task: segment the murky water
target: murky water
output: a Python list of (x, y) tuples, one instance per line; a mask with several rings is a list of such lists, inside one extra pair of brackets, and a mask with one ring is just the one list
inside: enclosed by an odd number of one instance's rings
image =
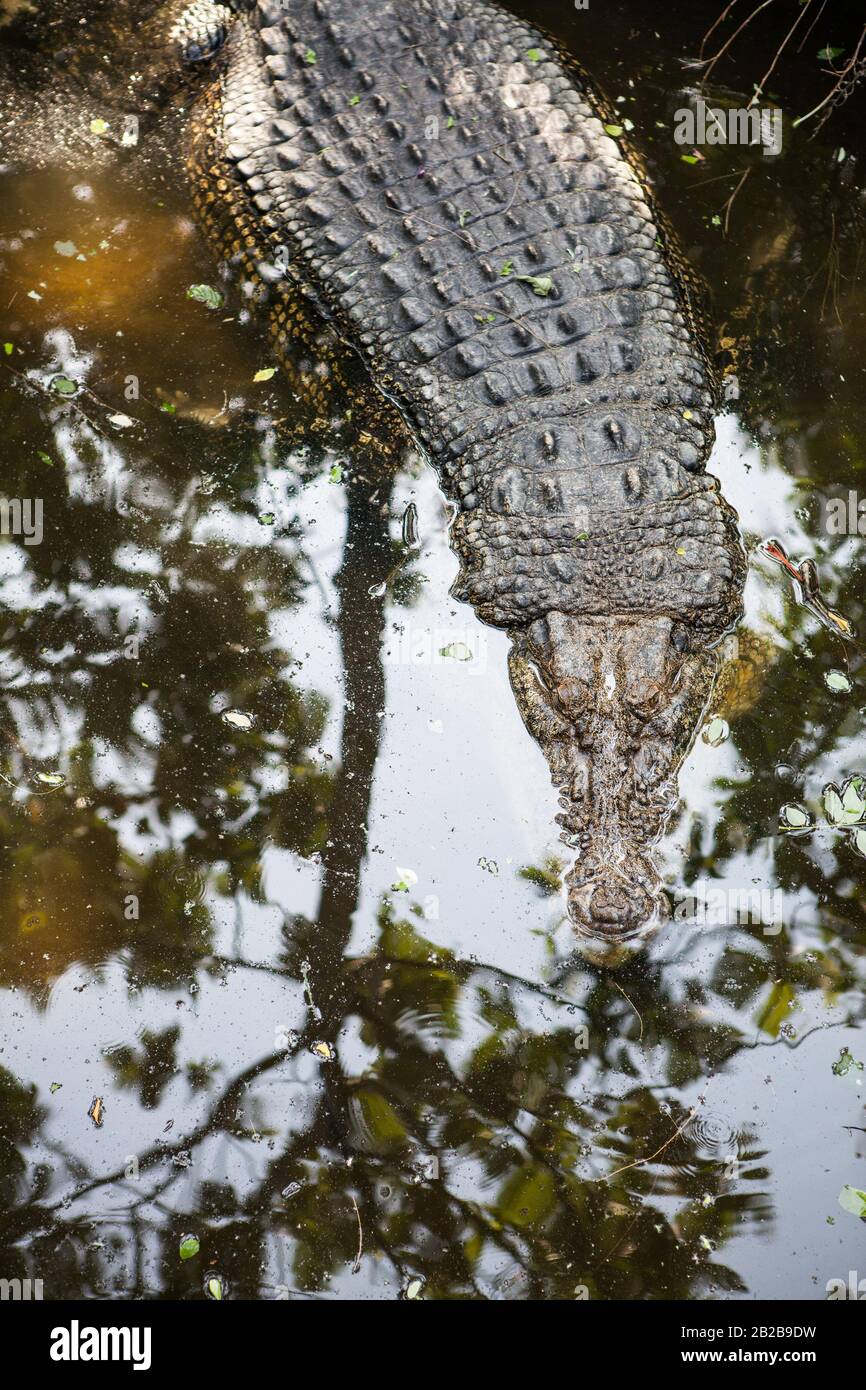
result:
[[(662, 851), (676, 920), (640, 953), (611, 971), (576, 953), (558, 885), (555, 803), (542, 755), (525, 734), (506, 679), (506, 640), (449, 598), (448, 510), (432, 476), (407, 448), (395, 476), (376, 476), (360, 431), (292, 397), (238, 288), (224, 282), (191, 220), (184, 183), (158, 130), (118, 151), (116, 114), (85, 103), (63, 113), (82, 138), (52, 149), (44, 114), (29, 159), (15, 147), (0, 176), (4, 497), (42, 501), (40, 536), (7, 508), (0, 557), (2, 717), (0, 907), (0, 1277), (42, 1277), (46, 1297), (201, 1297), (214, 1270), (230, 1296), (377, 1298), (825, 1298), (827, 1281), (864, 1266), (863, 1225), (837, 1202), (843, 1187), (866, 1188), (863, 1013), (865, 864), (853, 826), (827, 823), (822, 789), (866, 770), (866, 703), (861, 649), (822, 628), (772, 562), (753, 554), (734, 686), (715, 711), (731, 728), (724, 742), (698, 741), (681, 775), (682, 804)], [(717, 9), (536, 6), (602, 83), (646, 156), (659, 198), (714, 293), (714, 315), (735, 371), (712, 465), (741, 516), (747, 547), (775, 535), (793, 558), (815, 557), (824, 601), (866, 634), (863, 535), (834, 533), (826, 499), (866, 493), (865, 139), (856, 97), (811, 141), (787, 122), (781, 156), (722, 146), (689, 163), (670, 134), (694, 73), (684, 67)], [(795, 117), (820, 98), (822, 30), (779, 68), (769, 92)], [(709, 95), (736, 103), (764, 73), (767, 52), (757, 40), (715, 76)], [(776, 833), (785, 803), (816, 817), (811, 834)], [(418, 508), (419, 547), (404, 547), (401, 522), (410, 501)], [(196, 284), (220, 290), (218, 308), (187, 295)]]

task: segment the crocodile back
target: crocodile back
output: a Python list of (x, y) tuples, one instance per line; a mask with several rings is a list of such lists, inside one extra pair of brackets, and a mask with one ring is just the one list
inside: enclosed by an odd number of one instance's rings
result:
[(462, 565), (455, 591), (495, 625), (518, 626), (552, 610), (584, 615), (667, 614), (716, 634), (737, 615), (743, 559), (734, 516), (704, 468), (713, 440), (711, 386), (673, 258), (667, 256), (640, 177), (607, 130), (579, 75), (548, 37), (483, 0), (418, 0), (371, 4), (358, 0), (262, 0), (238, 20), (227, 44), (219, 104), (221, 154), (241, 184), (271, 247), (286, 247), (282, 266), (366, 359), (377, 382), (403, 413), (457, 507), (451, 535)]

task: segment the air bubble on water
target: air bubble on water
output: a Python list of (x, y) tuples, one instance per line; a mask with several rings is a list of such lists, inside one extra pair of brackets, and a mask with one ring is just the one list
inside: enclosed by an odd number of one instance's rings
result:
[(378, 598), (384, 596), (387, 590), (387, 583), (384, 581), (380, 583), (369, 587), (367, 592), (370, 597)]

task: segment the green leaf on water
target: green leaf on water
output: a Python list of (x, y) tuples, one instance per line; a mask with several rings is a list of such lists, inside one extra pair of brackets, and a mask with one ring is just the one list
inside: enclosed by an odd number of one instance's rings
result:
[(253, 379), (254, 383), (264, 382), (269, 380), (276, 374), (276, 368), (270, 367), (268, 368), (260, 369), (254, 374)]
[(341, 482), (343, 474), (341, 464), (335, 464), (330, 468), (329, 477), (331, 483), (337, 484)]
[(809, 812), (799, 805), (792, 803), (788, 803), (781, 808), (779, 815), (779, 825), (781, 830), (802, 830), (810, 827), (812, 823), (812, 818)]
[(308, 65), (315, 65), (317, 61), (316, 51), (309, 46), (304, 53), (304, 62)]
[(511, 274), (513, 270), (513, 260), (507, 260), (503, 265), (500, 271), (500, 276), (507, 276)]
[(89, 130), (96, 135), (101, 135), (106, 133), (109, 128), (108, 124), (103, 118), (94, 118), (90, 123)]
[(176, 407), (174, 403), (165, 401), (160, 404), (160, 410), (169, 414), (176, 414)]
[(473, 654), (470, 648), (464, 642), (453, 642), (440, 649), (439, 654), (444, 657), (460, 661), (469, 661), (473, 659)]
[(623, 126), (616, 124), (605, 124), (604, 129), (607, 134), (613, 138), (617, 138), (623, 134)]
[(362, 97), (358, 94), (353, 94), (349, 99), (348, 104), (351, 106), (355, 106), (360, 103)]
[(193, 1234), (188, 1234), (181, 1237), (179, 1248), (179, 1252), (181, 1260), (186, 1260), (191, 1258), (198, 1254), (200, 1249), (200, 1240)]
[(698, 164), (699, 160), (697, 155), (689, 154), (682, 154), (680, 157), (682, 161), (692, 165)]
[(51, 1083), (49, 1089), (51, 1094), (55, 1094), (58, 1090), (62, 1088), (62, 1083), (56, 1082), (56, 1081)]
[(453, 128), (455, 124), (455, 119), (453, 115), (449, 115), (446, 121), (446, 128), (449, 129)]
[(535, 48), (531, 48), (526, 51), (526, 55), (532, 63), (536, 63), (542, 61), (543, 55), (539, 49)]
[(857, 1216), (862, 1220), (866, 1220), (866, 1192), (847, 1184), (842, 1189), (838, 1198), (838, 1204), (844, 1210)]
[(851, 691), (852, 687), (852, 683), (849, 677), (844, 673), (838, 670), (832, 670), (824, 674), (825, 683), (832, 692), (837, 693), (847, 693)]
[(77, 383), (64, 375), (57, 375), (50, 381), (51, 389), (55, 391), (59, 395), (67, 397), (75, 395), (78, 389)]
[(864, 1071), (864, 1066), (863, 1062), (856, 1060), (847, 1047), (843, 1047), (840, 1052), (839, 1058), (832, 1064), (831, 1069), (834, 1075), (839, 1076), (846, 1076), (852, 1071)]
[(817, 52), (817, 58), (821, 61), (831, 61), (843, 54), (845, 50), (841, 47), (832, 47), (828, 45)]
[(824, 787), (823, 798), (824, 812), (827, 820), (833, 826), (841, 826), (845, 821), (845, 810), (839, 789), (833, 782)]
[(225, 1286), (225, 1282), (223, 1276), (216, 1272), (209, 1272), (205, 1279), (205, 1292), (207, 1297), (215, 1301), (222, 1301), (224, 1296)]
[(844, 783), (842, 790), (842, 801), (846, 822), (850, 824), (856, 824), (866, 818), (866, 782), (862, 776), (853, 776)]
[(223, 298), (219, 291), (206, 284), (194, 284), (187, 289), (187, 297), (203, 304), (209, 309), (214, 310), (220, 308), (223, 302)]
[(7, 356), (12, 354), (14, 345), (10, 342), (5, 342), (3, 346), (4, 348), (4, 352)]
[(550, 294), (553, 287), (553, 282), (550, 276), (537, 277), (537, 276), (518, 275), (516, 279), (521, 282), (529, 284), (533, 292), (540, 297), (545, 297)]

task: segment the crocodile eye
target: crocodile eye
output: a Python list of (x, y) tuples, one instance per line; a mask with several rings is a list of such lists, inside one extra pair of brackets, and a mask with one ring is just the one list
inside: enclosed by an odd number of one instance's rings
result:
[(650, 680), (640, 680), (631, 685), (626, 692), (625, 698), (629, 706), (636, 712), (642, 714), (651, 713), (657, 708), (661, 694), (661, 687), (657, 682)]
[(551, 637), (549, 624), (546, 618), (535, 619), (528, 629), (528, 636), (531, 648), (538, 654), (543, 654), (550, 648)]
[(561, 709), (570, 716), (575, 716), (583, 712), (590, 706), (592, 699), (590, 688), (585, 682), (574, 678), (569, 678), (559, 682), (556, 687), (556, 696)]

